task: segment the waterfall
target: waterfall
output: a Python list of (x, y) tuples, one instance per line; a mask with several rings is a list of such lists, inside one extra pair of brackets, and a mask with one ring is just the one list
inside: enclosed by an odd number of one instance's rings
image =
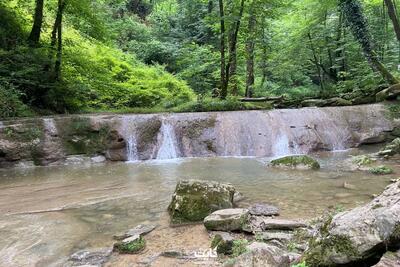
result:
[(126, 139), (127, 147), (127, 161), (129, 162), (133, 162), (138, 160), (137, 142), (134, 134), (131, 135), (127, 137), (129, 138)]
[(177, 143), (174, 129), (172, 125), (164, 120), (163, 119), (162, 125), (160, 129), (159, 140), (160, 146), (157, 153), (156, 159), (171, 159), (178, 158), (178, 153), (176, 147)]
[(286, 134), (284, 134), (280, 133), (278, 137), (278, 138), (273, 145), (273, 156), (283, 156), (291, 154), (290, 148), (289, 145), (289, 140)]
[(135, 127), (136, 129), (135, 124), (134, 122), (135, 118), (131, 116), (124, 116), (122, 119), (122, 129), (121, 133), (126, 143), (126, 156), (127, 162), (133, 162), (139, 160), (139, 156), (137, 146), (136, 134)]
[(43, 124), (45, 132), (47, 133), (51, 136), (56, 136), (58, 135), (58, 131), (54, 120), (53, 118), (46, 118), (44, 119), (43, 120)]

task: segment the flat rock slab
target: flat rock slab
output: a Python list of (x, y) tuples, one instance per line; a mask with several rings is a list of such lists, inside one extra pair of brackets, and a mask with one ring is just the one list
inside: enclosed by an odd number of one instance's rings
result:
[(250, 212), (246, 209), (242, 209), (238, 208), (239, 209), (227, 209), (215, 211), (204, 219), (204, 223), (205, 227), (209, 230), (220, 231), (237, 231), (242, 230), (243, 225), (246, 223)]
[(114, 238), (116, 240), (123, 240), (130, 237), (139, 235), (142, 236), (147, 234), (154, 230), (157, 226), (155, 225), (149, 225), (141, 224), (129, 230), (125, 233), (123, 234), (115, 235)]
[(243, 228), (244, 231), (253, 233), (256, 232), (262, 232), (268, 230), (294, 230), (300, 228), (305, 228), (309, 226), (305, 223), (300, 221), (281, 219), (272, 218), (263, 216), (251, 216), (246, 224)]
[(291, 240), (292, 239), (294, 235), (292, 233), (280, 232), (262, 232), (261, 235), (261, 239), (265, 241), (269, 241), (276, 240), (283, 242), (287, 242)]
[(279, 214), (279, 208), (276, 207), (272, 205), (266, 204), (259, 203), (252, 205), (249, 209), (249, 211), (251, 215), (262, 216), (278, 216)]
[(75, 252), (75, 253), (70, 256), (69, 261), (70, 261), (72, 266), (101, 266), (108, 261), (108, 260), (112, 253), (112, 248), (101, 248), (99, 249), (83, 250)]

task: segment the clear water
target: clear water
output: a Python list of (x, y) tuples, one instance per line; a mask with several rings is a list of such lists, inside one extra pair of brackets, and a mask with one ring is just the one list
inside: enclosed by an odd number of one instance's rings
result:
[[(362, 172), (351, 172), (345, 161), (351, 154), (359, 154), (360, 149), (333, 153), (322, 153), (315, 155), (323, 165), (321, 171), (286, 171), (273, 169), (266, 167), (267, 159), (251, 158), (209, 158), (197, 159), (193, 158), (164, 161), (154, 161), (134, 163), (110, 163), (88, 166), (49, 167), (5, 170), (0, 170), (0, 266), (61, 266), (68, 255), (80, 248), (99, 247), (112, 244), (112, 235), (128, 229), (140, 223), (152, 222), (167, 226), (166, 210), (177, 181), (181, 179), (198, 179), (213, 180), (232, 183), (247, 198), (241, 205), (254, 202), (266, 202), (280, 206), (283, 217), (294, 218), (310, 218), (321, 214), (328, 209), (340, 205), (347, 208), (369, 201), (372, 195), (381, 192), (391, 178), (396, 176), (375, 176)], [(355, 186), (356, 190), (350, 190), (343, 187), (345, 182)], [(400, 166), (393, 164), (398, 174)]]

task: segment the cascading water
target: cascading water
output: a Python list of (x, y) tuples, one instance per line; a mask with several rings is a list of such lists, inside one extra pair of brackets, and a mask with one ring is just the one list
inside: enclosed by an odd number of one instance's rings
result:
[(125, 140), (126, 144), (126, 156), (127, 162), (134, 162), (140, 159), (138, 153), (136, 136), (135, 129), (135, 124), (134, 122), (135, 118), (130, 116), (126, 116), (125, 118), (124, 116), (121, 122), (122, 124), (122, 130), (121, 132)]
[(58, 131), (54, 120), (53, 118), (46, 118), (44, 119), (43, 120), (43, 125), (46, 133), (47, 133), (52, 136), (54, 136), (58, 135)]
[(162, 160), (167, 159), (171, 159), (178, 158), (178, 153), (176, 148), (177, 144), (175, 133), (173, 126), (169, 123), (167, 121), (163, 120), (159, 135), (159, 142), (160, 146), (157, 153), (156, 159)]

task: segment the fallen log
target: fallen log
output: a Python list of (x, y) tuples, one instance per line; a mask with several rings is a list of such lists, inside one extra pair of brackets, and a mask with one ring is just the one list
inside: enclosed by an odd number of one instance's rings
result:
[(267, 97), (251, 98), (240, 98), (239, 100), (242, 102), (259, 102), (276, 101), (280, 101), (284, 100), (284, 96), (278, 96), (276, 97)]

